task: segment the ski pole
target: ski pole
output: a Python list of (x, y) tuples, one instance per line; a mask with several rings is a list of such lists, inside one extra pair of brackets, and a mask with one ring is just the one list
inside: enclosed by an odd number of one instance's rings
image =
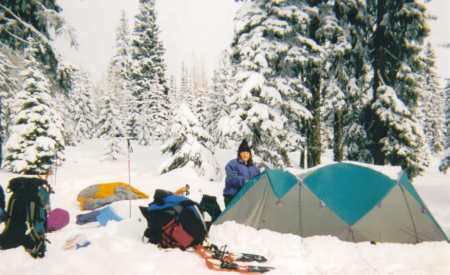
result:
[(55, 149), (54, 160), (55, 158), (54, 163), (54, 188), (56, 188), (56, 183), (57, 167), (57, 160), (58, 162), (57, 155), (57, 150), (56, 145), (54, 149)]
[[(128, 160), (128, 183), (131, 188), (131, 165), (130, 154), (133, 150), (132, 151), (131, 143), (129, 138), (127, 138), (127, 142)], [(131, 198), (129, 201), (129, 216), (131, 219)]]

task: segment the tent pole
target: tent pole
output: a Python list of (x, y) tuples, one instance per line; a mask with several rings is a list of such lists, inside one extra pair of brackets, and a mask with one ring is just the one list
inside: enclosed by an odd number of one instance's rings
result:
[(416, 243), (419, 243), (419, 240), (415, 223), (410, 206), (407, 201), (407, 200), (404, 188), (403, 187), (399, 182), (398, 185), (402, 193), (404, 201), (408, 210), (408, 211), (413, 228), (414, 232), (415, 240), (416, 238)]
[(302, 219), (302, 203), (301, 196), (303, 185), (301, 181), (301, 179), (298, 183), (299, 187), (298, 198), (298, 202), (299, 220), (299, 228), (300, 234), (303, 239), (304, 236), (303, 232)]
[(56, 188), (56, 184), (57, 168), (57, 149), (55, 145), (54, 162), (54, 188)]

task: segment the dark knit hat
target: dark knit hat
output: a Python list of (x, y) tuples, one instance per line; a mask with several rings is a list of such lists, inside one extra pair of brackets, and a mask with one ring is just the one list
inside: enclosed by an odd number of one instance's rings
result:
[(238, 150), (238, 154), (245, 151), (246, 152), (251, 152), (250, 148), (246, 140), (244, 139), (240, 145)]

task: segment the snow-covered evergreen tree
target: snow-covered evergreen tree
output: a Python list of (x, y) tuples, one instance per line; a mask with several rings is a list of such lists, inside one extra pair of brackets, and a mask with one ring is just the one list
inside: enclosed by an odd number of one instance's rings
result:
[(440, 171), (445, 174), (446, 174), (448, 169), (450, 166), (450, 155), (448, 155), (443, 159), (441, 161), (439, 167), (439, 171)]
[(424, 93), (422, 94), (423, 98), (418, 99), (422, 102), (422, 112), (424, 116), (423, 120), (426, 142), (433, 152), (441, 152), (445, 147), (445, 131), (444, 127), (445, 121), (445, 93), (439, 82), (439, 78), (435, 69), (435, 54), (430, 43), (426, 45), (424, 56), (424, 63), (426, 64), (424, 72)]
[(176, 102), (185, 102), (189, 104), (191, 106), (193, 103), (193, 85), (192, 76), (190, 70), (189, 70), (184, 62), (182, 62), (181, 65), (181, 73), (180, 84), (180, 88), (176, 97), (177, 98)]
[(116, 37), (115, 52), (110, 62), (108, 70), (107, 83), (108, 94), (113, 97), (118, 104), (115, 108), (118, 108), (118, 113), (123, 120), (123, 124), (125, 124), (128, 116), (128, 110), (131, 94), (130, 89), (132, 84), (131, 79), (131, 57), (130, 38), (128, 26), (128, 21), (125, 13), (123, 10), (121, 18), (116, 31)]
[(207, 75), (205, 65), (201, 60), (194, 58), (194, 62), (192, 66), (192, 102), (190, 108), (199, 120), (201, 127), (207, 130), (207, 125), (210, 114), (208, 111), (209, 96), (208, 95), (209, 93)]
[(310, 165), (320, 164), (321, 144), (321, 107), (323, 83), (321, 83), (326, 53), (321, 41), (315, 35), (321, 26), (320, 9), (309, 6), (308, 1), (288, 1), (274, 0), (245, 2), (239, 13), (232, 49), (232, 62), (236, 67), (237, 93), (232, 96), (230, 101), (231, 113), (227, 120), (229, 124), (220, 126), (221, 136), (238, 142), (244, 137), (252, 142), (256, 158), (260, 157), (265, 164), (279, 167), (291, 164), (287, 152), (308, 147)]
[(318, 30), (317, 35), (318, 40), (322, 42), (327, 53), (323, 79), (324, 99), (323, 103), (325, 130), (331, 127), (333, 134), (332, 145), (336, 162), (347, 159), (371, 162), (370, 153), (365, 149), (366, 135), (365, 130), (359, 118), (362, 108), (368, 101), (371, 90), (370, 83), (371, 79), (367, 45), (367, 19), (365, 15), (364, 4), (353, 1), (335, 1), (319, 4), (321, 26)]
[(162, 42), (159, 38), (159, 28), (156, 21), (156, 13), (154, 0), (140, 0), (139, 8), (139, 12), (135, 17), (134, 31), (132, 37), (132, 93), (135, 98), (129, 102), (136, 103), (129, 110), (130, 113), (129, 126), (133, 120), (137, 138), (140, 144), (149, 144), (151, 137), (162, 138), (165, 136), (167, 124), (170, 114), (169, 110), (168, 89), (165, 73), (166, 67), (163, 55), (165, 51)]
[(228, 115), (230, 114), (230, 110), (228, 101), (231, 96), (236, 90), (236, 85), (233, 77), (233, 68), (231, 65), (231, 59), (229, 50), (224, 50), (218, 63), (217, 67), (214, 71), (212, 79), (212, 85), (208, 100), (208, 112), (210, 117), (207, 121), (207, 125), (208, 131), (212, 134), (215, 144), (220, 146), (222, 148), (231, 148), (230, 140), (222, 138), (218, 130), (218, 129), (222, 128), (219, 124), (222, 119), (222, 123), (227, 123)]
[(137, 101), (137, 100), (133, 95), (128, 102), (128, 109), (127, 120), (125, 130), (126, 128), (126, 136), (131, 139), (136, 140), (138, 139), (138, 125), (139, 111), (137, 107), (138, 106)]
[(403, 101), (398, 98), (395, 92), (391, 87), (385, 85), (378, 88), (378, 92), (377, 101), (371, 105), (377, 110), (377, 115), (387, 124), (391, 126), (386, 129), (385, 136), (379, 142), (384, 145), (382, 149), (388, 162), (397, 165), (401, 165), (408, 173), (412, 177), (416, 176), (429, 165), (429, 149), (426, 145), (423, 136), (423, 130), (420, 122), (415, 119), (413, 114)]
[(69, 94), (69, 101), (70, 105), (69, 109), (72, 115), (71, 118), (74, 122), (73, 133), (73, 141), (77, 143), (84, 139), (88, 139), (94, 137), (95, 121), (95, 106), (92, 97), (92, 93), (93, 87), (89, 79), (88, 73), (81, 70), (74, 70), (72, 89)]
[(175, 113), (171, 131), (171, 137), (163, 146), (163, 153), (171, 154), (167, 161), (163, 163), (160, 169), (161, 173), (166, 173), (177, 168), (188, 166), (196, 170), (198, 174), (212, 180), (217, 180), (221, 179), (221, 169), (218, 164), (211, 149), (211, 138), (207, 132), (202, 127), (199, 121), (189, 108), (187, 104), (182, 104), (177, 106)]
[(14, 73), (14, 66), (11, 61), (9, 57), (6, 53), (2, 53), (7, 51), (7, 47), (1, 47), (0, 43), (0, 168), (2, 161), (2, 152), (3, 142), (6, 138), (8, 134), (7, 131), (8, 125), (10, 121), (11, 108), (11, 103), (13, 95), (17, 88), (17, 80)]
[(0, 41), (14, 50), (22, 52), (28, 45), (27, 39), (32, 38), (41, 44), (37, 49), (36, 58), (42, 71), (54, 82), (56, 75), (58, 61), (51, 42), (56, 34), (67, 33), (71, 39), (71, 43), (76, 43), (73, 38), (70, 28), (65, 27), (64, 19), (60, 13), (61, 9), (58, 5), (56, 0), (36, 1), (20, 0), (14, 1), (1, 1), (0, 6), (0, 14), (3, 14), (0, 18)]
[(100, 107), (99, 121), (97, 123), (97, 128), (96, 137), (125, 137), (127, 133), (124, 126), (123, 127), (121, 116), (117, 107), (117, 103), (113, 97), (111, 97), (109, 93), (105, 93), (103, 99), (103, 103)]
[(66, 145), (75, 145), (85, 139), (92, 138), (95, 132), (96, 108), (93, 96), (93, 87), (87, 73), (83, 71), (75, 65), (59, 62), (59, 71), (65, 75), (60, 79), (66, 83), (60, 83), (60, 86), (64, 86), (67, 90), (62, 92), (52, 94), (56, 103), (55, 110), (62, 117), (64, 126), (62, 131)]
[(6, 132), (6, 127), (8, 123), (10, 111), (10, 102), (13, 95), (17, 88), (17, 82), (14, 66), (10, 59), (8, 55), (2, 52), (7, 49), (0, 46), (0, 121), (1, 119), (0, 128), (0, 136), (5, 138)]
[(25, 51), (24, 69), (20, 76), (23, 79), (22, 90), (15, 94), (12, 118), (9, 127), (9, 136), (5, 146), (5, 159), (2, 166), (14, 173), (25, 174), (45, 174), (51, 171), (53, 165), (63, 158), (64, 142), (62, 132), (62, 120), (56, 112), (54, 103), (52, 98), (49, 94), (50, 86), (49, 81), (39, 69), (39, 64), (35, 57), (39, 44), (32, 39), (28, 39), (29, 46)]
[(179, 91), (176, 78), (174, 75), (171, 75), (169, 79), (169, 102), (170, 100), (171, 104), (175, 104), (173, 103), (176, 102)]
[(208, 77), (206, 65), (202, 59), (197, 58), (196, 59), (194, 55), (194, 61), (193, 61), (191, 73), (192, 73), (191, 80), (192, 78), (192, 86), (194, 93), (194, 97), (196, 96), (196, 92), (200, 92), (204, 91), (208, 89)]
[(446, 81), (446, 85), (444, 89), (445, 93), (445, 107), (446, 105), (445, 114), (445, 119), (446, 139), (446, 144), (445, 148), (446, 148), (450, 147), (450, 79), (447, 79)]
[(199, 121), (201, 126), (205, 129), (207, 129), (207, 120), (209, 119), (210, 115), (208, 111), (208, 104), (209, 100), (208, 95), (209, 91), (205, 88), (200, 86), (198, 90), (194, 91), (195, 96), (194, 99), (193, 104), (191, 107), (192, 110), (196, 115)]
[(369, 45), (371, 52), (373, 71), (373, 96), (370, 103), (364, 112), (365, 126), (370, 144), (369, 149), (374, 159), (375, 164), (383, 165), (387, 163), (395, 165), (401, 165), (408, 173), (412, 177), (420, 173), (429, 163), (429, 152), (425, 145), (423, 131), (420, 125), (419, 99), (424, 91), (422, 73), (423, 69), (420, 65), (419, 55), (422, 50), (424, 40), (429, 32), (425, 14), (426, 9), (425, 5), (416, 1), (379, 0), (377, 1), (367, 1), (367, 8), (371, 13), (373, 32)]
[[(331, 142), (334, 148), (334, 154), (335, 160), (340, 161), (344, 158), (343, 146), (344, 134), (343, 114), (349, 106), (347, 106), (346, 85), (350, 81), (350, 77), (347, 73), (344, 61), (344, 55), (350, 55), (351, 44), (348, 41), (344, 31), (333, 11), (334, 6), (326, 2), (317, 6), (319, 13), (319, 23), (315, 31), (314, 39), (320, 43), (326, 53), (323, 57), (325, 65), (321, 68), (322, 84), (322, 95), (323, 99), (320, 107), (324, 115), (325, 122), (321, 130), (322, 139), (326, 147), (330, 147), (326, 142)], [(332, 128), (335, 136), (332, 141), (328, 134)]]
[[(446, 79), (446, 85), (444, 89), (445, 93), (445, 104), (446, 108), (445, 110), (445, 114), (446, 144), (445, 149), (448, 149), (450, 145), (450, 79)], [(442, 159), (439, 168), (439, 170), (445, 174), (450, 166), (450, 152), (448, 152), (448, 154)]]
[(116, 160), (118, 160), (121, 155), (123, 154), (123, 150), (120, 145), (120, 140), (116, 138), (112, 138), (107, 144), (105, 148), (105, 156), (104, 154), (105, 159)]

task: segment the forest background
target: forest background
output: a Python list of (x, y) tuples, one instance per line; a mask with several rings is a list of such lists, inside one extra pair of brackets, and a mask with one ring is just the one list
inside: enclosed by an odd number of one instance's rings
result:
[[(27, 1), (8, 1), (0, 6), (2, 12), (0, 34), (2, 61), (0, 65), (2, 168), (15, 173), (46, 173), (63, 161), (65, 148), (94, 137), (110, 138), (110, 146), (105, 154), (116, 155), (120, 138), (134, 140), (141, 145), (147, 145), (154, 140), (166, 140), (163, 151), (172, 155), (162, 173), (190, 164), (195, 167), (199, 175), (214, 178), (220, 169), (214, 159), (215, 148), (234, 148), (241, 139), (247, 138), (252, 145), (257, 163), (264, 167), (289, 167), (300, 160), (301, 165), (310, 167), (320, 164), (324, 152), (331, 149), (335, 161), (352, 160), (382, 165), (388, 164), (401, 166), (413, 178), (430, 166), (431, 156), (448, 148), (449, 103), (449, 83), (437, 69), (435, 48), (446, 49), (447, 40), (435, 45), (430, 41), (432, 15), (426, 7), (435, 1), (293, 1), (281, 0), (229, 1), (234, 18), (230, 44), (223, 45), (220, 58), (211, 58), (205, 50), (196, 58), (169, 66), (168, 62), (177, 51), (169, 52), (164, 45), (181, 48), (184, 31), (178, 35), (181, 40), (170, 40), (169, 30), (163, 30), (164, 18), (158, 20), (158, 11), (183, 9), (187, 15), (194, 5), (166, 6), (167, 1), (140, 0), (133, 9), (122, 12), (116, 23), (111, 56), (105, 69), (97, 65), (90, 75), (82, 65), (72, 63), (55, 40), (60, 35), (73, 46), (86, 44), (83, 34), (78, 39), (61, 9), (68, 2), (31, 0)], [(82, 4), (89, 3), (97, 15), (99, 26), (108, 10), (107, 5), (99, 1), (78, 1)], [(213, 13), (213, 4), (194, 0), (205, 22)], [(200, 41), (204, 50), (217, 39), (202, 41), (201, 36), (189, 35), (189, 41)], [(164, 20), (190, 25), (175, 14)], [(194, 33), (208, 32), (207, 24), (192, 27)], [(93, 80), (93, 71), (107, 71), (97, 81)], [(444, 172), (448, 164), (448, 155), (440, 166)], [(227, 37), (218, 32), (214, 37)], [(99, 57), (103, 51), (97, 49), (96, 53)]]

